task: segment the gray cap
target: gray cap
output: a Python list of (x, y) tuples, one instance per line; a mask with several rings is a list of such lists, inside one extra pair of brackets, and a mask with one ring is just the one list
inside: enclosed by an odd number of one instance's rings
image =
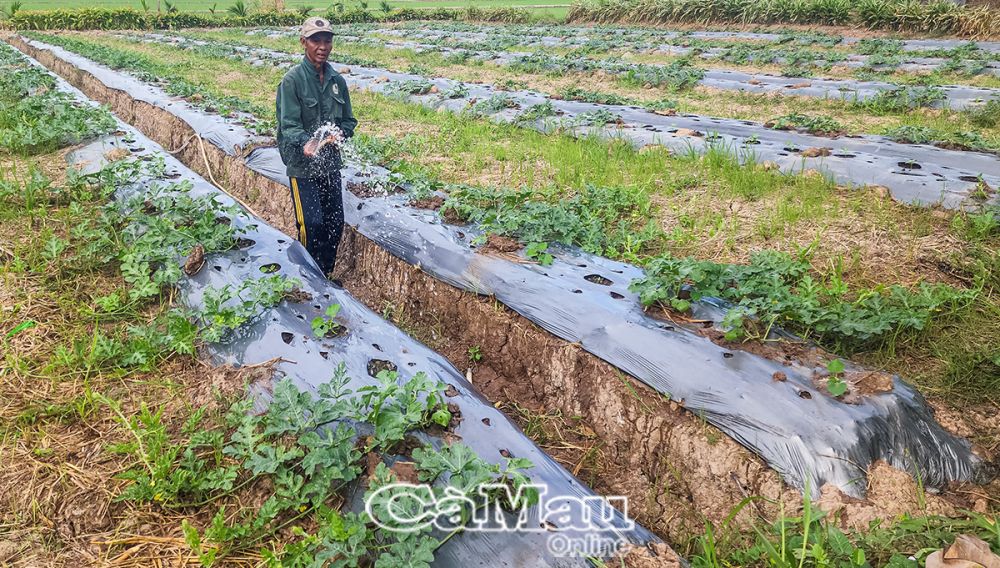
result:
[(330, 22), (322, 18), (316, 17), (313, 17), (306, 19), (301, 28), (300, 37), (308, 38), (318, 33), (332, 33)]

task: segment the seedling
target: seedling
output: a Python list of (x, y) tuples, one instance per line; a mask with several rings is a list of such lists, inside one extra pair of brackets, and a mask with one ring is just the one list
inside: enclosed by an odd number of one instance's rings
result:
[(482, 360), (483, 356), (480, 345), (473, 345), (468, 348), (467, 352), (469, 361), (473, 363), (478, 362)]
[(827, 363), (827, 369), (830, 374), (827, 383), (827, 389), (830, 394), (835, 397), (842, 397), (848, 390), (848, 384), (843, 380), (842, 375), (845, 369), (845, 363), (840, 359), (834, 359)]
[(343, 327), (334, 320), (342, 307), (338, 304), (331, 304), (325, 311), (325, 317), (319, 316), (313, 319), (311, 324), (314, 335), (318, 337), (331, 337), (337, 335)]

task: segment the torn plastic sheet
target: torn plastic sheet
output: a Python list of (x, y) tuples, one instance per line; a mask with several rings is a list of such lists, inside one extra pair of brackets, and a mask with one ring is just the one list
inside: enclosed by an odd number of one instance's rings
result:
[[(473, 566), (592, 566), (586, 558), (554, 557), (547, 542), (552, 534), (559, 534), (576, 543), (596, 539), (640, 545), (662, 541), (618, 511), (590, 502), (588, 511), (578, 503), (595, 494), (534, 444), (505, 415), (480, 396), (473, 385), (444, 358), (405, 334), (325, 278), (303, 246), (259, 219), (248, 216), (232, 219), (241, 238), (253, 243), (241, 249), (208, 255), (205, 266), (194, 277), (184, 277), (179, 287), (181, 303), (194, 310), (203, 309), (204, 291), (261, 277), (264, 272), (297, 279), (311, 300), (300, 303), (282, 302), (240, 330), (233, 342), (207, 345), (206, 354), (215, 365), (247, 366), (281, 358), (274, 366), (276, 377), (289, 377), (299, 389), (315, 395), (319, 386), (330, 379), (341, 362), (346, 365), (350, 389), (379, 384), (369, 371), (370, 361), (388, 361), (396, 366), (403, 381), (421, 371), (456, 388), (457, 394), (447, 400), (459, 406), (462, 419), (453, 434), (489, 463), (502, 463), (505, 455), (529, 459), (535, 466), (525, 472), (532, 482), (547, 487), (546, 507), (568, 507), (563, 518), (573, 518), (569, 526), (548, 531), (485, 532), (463, 533), (448, 541), (437, 551), (434, 566), (462, 568)], [(166, 166), (161, 180), (145, 175), (117, 192), (116, 199), (124, 199), (170, 183), (191, 182), (191, 196), (209, 195), (224, 205), (237, 205), (232, 199), (197, 175), (133, 127), (118, 120), (119, 131), (71, 152), (66, 158), (84, 172), (96, 172), (106, 165), (105, 153), (122, 147), (139, 160), (162, 158)], [(330, 339), (316, 339), (309, 323), (333, 303), (341, 305), (337, 320), (347, 328), (347, 334)], [(57, 77), (57, 88), (93, 104), (84, 94)], [(440, 449), (446, 440), (420, 431), (417, 438)], [(218, 121), (201, 132), (229, 131), (224, 122)], [(254, 394), (263, 401), (268, 393), (258, 389)], [(248, 136), (247, 132), (234, 128), (235, 136)], [(355, 502), (351, 506), (362, 511), (364, 504)], [(507, 513), (511, 527), (515, 519)]]
[[(437, 78), (429, 80), (439, 92), (420, 95), (405, 95), (406, 99), (433, 108), (461, 112), (468, 109), (472, 100), (483, 101), (493, 96), (505, 97), (515, 105), (490, 115), (493, 120), (516, 123), (546, 132), (558, 130), (578, 136), (594, 135), (608, 139), (624, 139), (637, 147), (659, 145), (678, 153), (705, 152), (712, 148), (728, 151), (742, 161), (771, 162), (783, 171), (796, 172), (814, 169), (832, 177), (839, 184), (886, 186), (896, 200), (908, 204), (941, 206), (948, 209), (977, 208), (982, 204), (969, 198), (985, 183), (988, 187), (1000, 187), (1000, 159), (996, 155), (942, 149), (928, 145), (900, 144), (878, 136), (846, 136), (830, 138), (768, 128), (756, 122), (691, 115), (662, 116), (634, 106), (608, 105), (552, 99), (534, 91), (499, 91), (491, 86)], [(350, 88), (391, 93), (394, 84), (409, 81), (429, 81), (422, 76), (330, 62), (337, 68), (350, 68), (344, 76)], [(264, 49), (244, 48), (234, 55), (249, 59), (267, 57), (290, 64), (300, 61), (300, 56)], [(521, 121), (520, 115), (538, 105), (550, 105), (559, 116)], [(589, 125), (585, 119), (603, 110), (621, 121), (615, 124)], [(63, 49), (32, 41), (32, 45), (49, 49), (73, 62), (78, 56)], [(820, 149), (813, 158), (802, 154), (807, 149)], [(197, 40), (187, 40), (176, 45), (199, 46)], [(449, 98), (455, 87), (460, 87), (461, 95)]]
[[(395, 256), (450, 285), (476, 294), (490, 295), (529, 320), (566, 341), (572, 342), (670, 397), (766, 460), (789, 484), (817, 493), (824, 484), (831, 482), (850, 495), (864, 495), (867, 468), (878, 459), (906, 472), (919, 471), (923, 483), (930, 488), (973, 479), (980, 463), (967, 442), (943, 430), (919, 392), (895, 376), (892, 391), (864, 397), (858, 404), (841, 403), (811, 379), (817, 370), (797, 362), (773, 361), (745, 351), (730, 351), (686, 329), (648, 317), (627, 284), (644, 274), (638, 267), (555, 246), (553, 264), (548, 267), (477, 254), (470, 246), (477, 233), (470, 228), (444, 225), (436, 213), (407, 206), (405, 196), (362, 199), (345, 190), (345, 220), (359, 232)], [(168, 99), (164, 92), (75, 55), (53, 50), (57, 56), (78, 65), (108, 87), (150, 98)], [(275, 148), (256, 148), (246, 159), (246, 166), (277, 183), (288, 184), (284, 167)], [(250, 139), (251, 133), (219, 116), (189, 111), (186, 122), (197, 132), (233, 125), (235, 134)], [(370, 183), (388, 172), (378, 167), (361, 169), (350, 162), (344, 173), (345, 183)], [(722, 306), (707, 301), (695, 304), (695, 318), (719, 320)], [(786, 380), (772, 380), (779, 371)]]
[[(900, 85), (883, 81), (862, 81), (856, 80), (791, 77), (764, 73), (749, 73), (725, 69), (707, 69), (698, 83), (703, 86), (720, 89), (759, 93), (773, 93), (849, 101), (863, 101), (875, 98), (885, 92), (900, 89)], [(413, 50), (418, 53), (430, 51), (445, 54), (460, 54), (477, 60), (499, 65), (509, 65), (523, 58), (537, 55), (531, 52), (493, 51), (443, 46), (412, 41), (387, 41), (381, 38), (343, 35), (338, 35), (338, 42), (342, 41), (381, 48)], [(955, 85), (938, 86), (945, 97), (934, 103), (933, 107), (960, 110), (981, 105), (988, 101), (1000, 98), (1000, 89)], [(614, 74), (621, 74), (639, 66), (620, 60), (606, 60), (582, 58), (587, 65)], [(157, 41), (181, 44), (180, 37), (156, 33), (151, 33), (144, 36)], [(643, 64), (648, 68), (666, 67), (665, 65)], [(196, 44), (201, 40), (189, 40)]]

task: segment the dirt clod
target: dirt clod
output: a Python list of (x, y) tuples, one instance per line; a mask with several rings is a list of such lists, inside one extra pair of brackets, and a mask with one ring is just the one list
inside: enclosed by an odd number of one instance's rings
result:
[(487, 242), (478, 250), (483, 253), (510, 253), (518, 251), (522, 248), (520, 243), (515, 239), (509, 237), (493, 234), (487, 236)]
[(804, 157), (810, 158), (819, 157), (823, 157), (830, 156), (832, 152), (830, 148), (822, 147), (813, 147), (803, 150), (800, 154)]
[(104, 153), (104, 158), (109, 162), (116, 162), (126, 158), (132, 154), (129, 151), (123, 148), (115, 148)]
[(445, 199), (439, 196), (433, 196), (429, 198), (416, 200), (413, 200), (408, 204), (412, 207), (421, 209), (438, 210), (444, 205)]
[(891, 392), (893, 389), (893, 376), (888, 373), (877, 371), (850, 371), (845, 374), (844, 380), (851, 386), (851, 392), (861, 395), (867, 395)]
[(199, 272), (205, 263), (205, 255), (203, 245), (197, 244), (188, 257), (183, 267), (184, 273), (188, 276), (193, 276)]
[(418, 472), (414, 462), (402, 461), (398, 461), (389, 468), (395, 475), (398, 481), (408, 483), (416, 484), (420, 482)]
[(302, 303), (307, 302), (312, 300), (312, 295), (305, 291), (298, 288), (294, 288), (294, 289), (284, 295), (284, 298), (290, 302), (295, 303)]

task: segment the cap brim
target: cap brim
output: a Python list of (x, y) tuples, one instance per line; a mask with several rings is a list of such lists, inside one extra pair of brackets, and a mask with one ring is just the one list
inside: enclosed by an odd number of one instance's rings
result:
[(333, 33), (329, 30), (321, 29), (317, 29), (304, 33), (300, 34), (300, 37), (304, 38), (308, 38), (314, 36), (318, 34), (329, 34), (332, 38)]

